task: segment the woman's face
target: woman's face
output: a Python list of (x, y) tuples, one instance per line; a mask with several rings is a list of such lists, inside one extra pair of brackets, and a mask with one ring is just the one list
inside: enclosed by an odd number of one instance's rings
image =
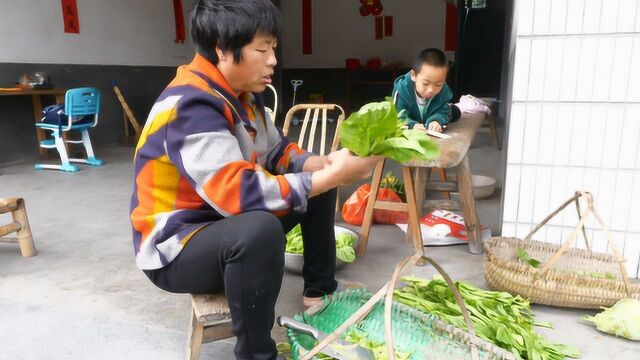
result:
[(217, 66), (229, 84), (236, 96), (243, 92), (263, 92), (267, 84), (271, 84), (272, 78), (277, 61), (275, 54), (275, 50), (277, 45), (277, 39), (271, 35), (263, 34), (257, 34), (251, 42), (243, 47), (241, 53), (241, 58), (238, 63), (234, 63), (232, 51), (222, 52), (219, 48), (215, 48), (219, 58)]

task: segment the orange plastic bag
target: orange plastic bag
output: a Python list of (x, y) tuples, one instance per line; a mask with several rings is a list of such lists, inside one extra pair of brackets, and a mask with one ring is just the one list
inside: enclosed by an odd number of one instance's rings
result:
[[(371, 189), (370, 184), (363, 184), (347, 199), (342, 208), (342, 216), (345, 222), (354, 225), (362, 225), (364, 216)], [(390, 224), (401, 223), (407, 223), (407, 217), (406, 213), (398, 211), (382, 210), (376, 209), (374, 212), (374, 221), (378, 223)], [(377, 199), (387, 201), (400, 202), (402, 201), (395, 191), (387, 188), (381, 188), (378, 192)]]
[[(375, 209), (374, 212), (374, 222), (382, 224), (387, 224), (408, 223), (407, 213), (402, 211), (396, 211)], [(402, 202), (402, 201), (398, 194), (393, 190), (389, 188), (380, 188), (377, 196), (377, 200), (387, 201), (394, 202)]]

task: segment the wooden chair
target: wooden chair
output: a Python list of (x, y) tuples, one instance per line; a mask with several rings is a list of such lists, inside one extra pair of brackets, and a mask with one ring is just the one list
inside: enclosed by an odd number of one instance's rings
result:
[(271, 107), (265, 106), (265, 110), (267, 114), (275, 124), (276, 120), (276, 119), (278, 107), (278, 97), (277, 92), (274, 86), (270, 84), (267, 84), (267, 88), (269, 89), (272, 94), (273, 98), (273, 106)]
[[(0, 214), (11, 212), (13, 220), (12, 223), (5, 225), (0, 225), (0, 242), (11, 243), (18, 243), (23, 257), (30, 257), (36, 255), (36, 250), (33, 241), (31, 230), (29, 224), (24, 200), (21, 198), (0, 198)], [(1, 238), (12, 233), (15, 232), (17, 236), (16, 238)]]
[[(292, 121), (294, 114), (299, 111), (305, 110), (305, 114), (297, 144), (300, 148), (304, 148), (305, 138), (307, 145), (307, 151), (313, 152), (318, 120), (322, 123), (321, 136), (318, 155), (326, 155), (325, 149), (325, 145), (327, 138), (328, 111), (339, 111), (336, 123), (336, 127), (333, 135), (333, 139), (330, 138), (331, 144), (329, 152), (337, 150), (339, 143), (339, 138), (338, 134), (340, 125), (345, 117), (345, 112), (341, 106), (334, 104), (299, 104), (292, 107), (287, 113), (285, 117), (285, 121), (283, 127), (283, 132), (285, 136), (288, 134), (290, 125)], [(307, 137), (307, 129), (311, 121), (311, 126)], [(322, 118), (319, 120), (320, 112), (322, 110)], [(311, 115), (313, 111), (313, 118)]]
[[(292, 107), (287, 113), (285, 117), (285, 121), (283, 127), (283, 132), (285, 136), (288, 134), (290, 125), (292, 121), (294, 114), (299, 111), (305, 110), (305, 114), (297, 144), (300, 148), (304, 148), (305, 140), (307, 145), (306, 150), (310, 152), (314, 152), (314, 144), (316, 137), (317, 123), (321, 120), (321, 134), (318, 155), (326, 155), (325, 146), (327, 138), (328, 111), (338, 111), (335, 130), (332, 138), (328, 139), (331, 143), (329, 152), (337, 150), (339, 143), (339, 129), (342, 122), (345, 118), (345, 112), (341, 106), (334, 104), (300, 104)], [(336, 213), (340, 210), (339, 192), (337, 192), (336, 205)], [(311, 126), (307, 137), (307, 129), (310, 121)], [(322, 110), (322, 116), (319, 120), (320, 112)]]
[[(428, 208), (441, 208), (451, 210), (462, 209), (465, 220), (465, 225), (468, 236), (469, 252), (476, 254), (482, 253), (482, 243), (481, 234), (472, 187), (467, 152), (474, 137), (483, 120), (483, 114), (471, 114), (450, 125), (447, 132), (452, 138), (444, 139), (433, 139), (440, 145), (440, 154), (438, 158), (430, 162), (410, 161), (402, 164), (402, 170), (407, 203), (400, 203), (376, 200), (368, 202), (365, 213), (361, 230), (361, 239), (357, 253), (361, 256), (365, 254), (373, 218), (373, 209), (380, 209), (402, 211), (408, 212), (409, 226), (407, 231), (413, 242), (416, 252), (424, 253), (421, 231), (419, 221), (423, 207), (426, 190), (458, 192), (460, 197), (460, 203), (448, 200), (436, 200), (428, 203)], [(429, 182), (429, 176), (432, 168), (454, 168), (456, 172), (456, 181)], [(375, 166), (369, 199), (377, 199), (377, 195), (383, 174), (384, 160)], [(411, 173), (415, 173), (415, 183)]]
[(192, 295), (192, 313), (188, 335), (188, 341), (186, 355), (186, 360), (197, 360), (200, 358), (201, 344), (233, 337), (231, 316), (226, 297), (224, 294), (208, 294), (206, 295)]

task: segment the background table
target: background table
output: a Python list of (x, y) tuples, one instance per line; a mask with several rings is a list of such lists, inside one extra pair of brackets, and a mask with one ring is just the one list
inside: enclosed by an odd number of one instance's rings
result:
[[(40, 121), (42, 117), (42, 96), (54, 96), (55, 98), (56, 104), (60, 104), (64, 103), (64, 100), (66, 89), (62, 89), (58, 88), (54, 89), (44, 89), (40, 90), (36, 89), (8, 88), (0, 88), (0, 96), (31, 96), (32, 98), (33, 113), (34, 119), (34, 124)], [(36, 134), (38, 143), (46, 139), (45, 133), (41, 128), (36, 128)], [(39, 146), (39, 151), (41, 155), (45, 155), (48, 150)]]

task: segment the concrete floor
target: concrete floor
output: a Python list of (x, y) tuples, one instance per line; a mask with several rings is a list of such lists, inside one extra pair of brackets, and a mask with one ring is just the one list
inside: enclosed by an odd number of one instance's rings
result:
[[(96, 149), (97, 154), (106, 161), (100, 168), (83, 168), (79, 173), (35, 172), (31, 163), (0, 167), (0, 197), (19, 196), (25, 198), (38, 255), (31, 258), (22, 258), (16, 244), (0, 244), (0, 359), (183, 359), (189, 315), (189, 296), (169, 294), (156, 288), (135, 266), (130, 237), (128, 210), (132, 179), (131, 166), (132, 148), (109, 146)], [(585, 311), (557, 309), (536, 305), (535, 310), (539, 320), (552, 322), (556, 329), (539, 331), (552, 341), (571, 345), (583, 351), (583, 359), (637, 359), (640, 353), (640, 344), (603, 335), (578, 319)], [(373, 291), (387, 281), (396, 263), (410, 254), (411, 248), (403, 242), (404, 234), (399, 228), (389, 225), (375, 225), (373, 229), (367, 255), (340, 271), (337, 276), (343, 281), (361, 283)], [(478, 286), (484, 286), (480, 256), (470, 255), (464, 246), (427, 248), (427, 253), (438, 261), (454, 279), (468, 281)], [(488, 135), (480, 134), (471, 152), (472, 172), (497, 177), (500, 171), (499, 152), (488, 143)], [(290, 315), (301, 311), (302, 278), (286, 273), (276, 313)], [(495, 231), (498, 225), (499, 192), (492, 198), (478, 203), (480, 219)], [(203, 345), (203, 359), (232, 359), (234, 339)], [(429, 278), (435, 272), (431, 267), (413, 268), (416, 275)], [(283, 339), (283, 332), (276, 327), (273, 335), (279, 341)], [(8, 220), (7, 214), (0, 216), (0, 224)], [(352, 188), (341, 189), (344, 195), (351, 193)]]

